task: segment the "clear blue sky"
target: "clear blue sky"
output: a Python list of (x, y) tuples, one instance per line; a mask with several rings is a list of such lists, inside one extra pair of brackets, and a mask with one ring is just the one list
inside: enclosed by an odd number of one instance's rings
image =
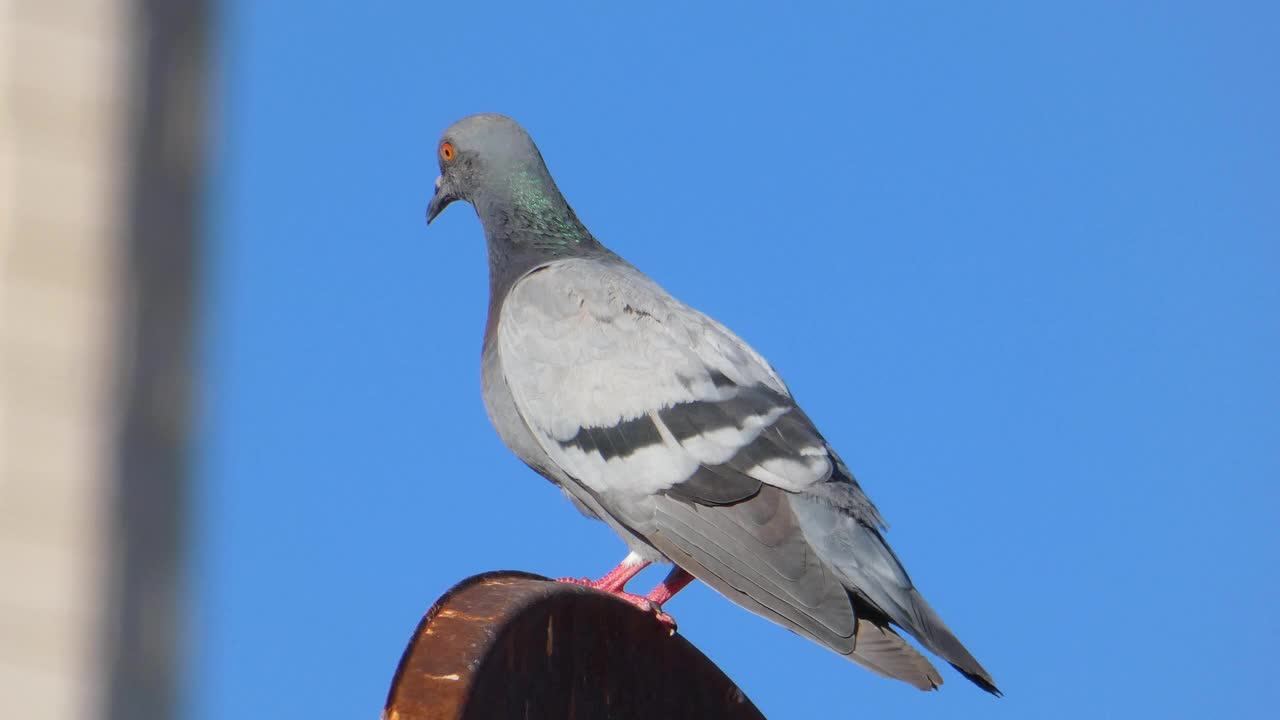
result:
[(1273, 711), (1280, 622), (1280, 490), (1280, 51), (1276, 3), (892, 3), (838, 3), (804, 12), (761, 9), (549, 12), (526, 2), (482, 9), (475, 3), (232, 2), (221, 7), (206, 273), (188, 684), (190, 718), (375, 718), (403, 645), (425, 608), (458, 579), (492, 569), (598, 576), (624, 555), (624, 546), (506, 452), (486, 420), (479, 395), (479, 352), (488, 292), (482, 233), (472, 211), (461, 204), (425, 227), (440, 130), (478, 110), (508, 113), (532, 131), (568, 199), (596, 235), (687, 302), (723, 321), (770, 359), (892, 523), (889, 539), (925, 593), (1008, 693), (995, 701), (949, 670), (941, 693), (925, 694), (875, 676), (694, 586), (669, 605), (683, 633), (730, 674), (769, 717), (1259, 717)]

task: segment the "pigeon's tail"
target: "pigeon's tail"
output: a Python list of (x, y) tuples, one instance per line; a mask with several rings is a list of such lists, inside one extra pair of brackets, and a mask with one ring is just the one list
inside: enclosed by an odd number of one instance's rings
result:
[(969, 680), (984, 690), (997, 696), (1002, 695), (990, 675), (951, 631), (915, 588), (907, 590), (909, 608), (901, 620), (894, 618), (894, 622), (906, 629), (931, 651), (944, 659)]
[(731, 505), (703, 506), (659, 496), (651, 499), (655, 512), (646, 538), (670, 560), (734, 602), (828, 648), (885, 677), (900, 680), (927, 692), (943, 683), (938, 670), (918, 650), (889, 627), (889, 617), (849, 592), (844, 580), (825, 563), (813, 561), (813, 553), (799, 526), (784, 491), (766, 485), (751, 499)]
[(824, 499), (805, 495), (793, 495), (791, 503), (808, 542), (822, 559), (840, 576), (854, 598), (882, 613), (885, 619), (907, 631), (929, 650), (944, 659), (979, 687), (997, 696), (1001, 695), (990, 675), (958, 639), (914, 587), (901, 564), (878, 532)]
[[(905, 682), (921, 690), (927, 691), (937, 689), (944, 681), (930, 662), (891, 628), (886, 620), (864, 617), (859, 611), (854, 648), (847, 656), (864, 667), (882, 676)], [(856, 609), (859, 603), (852, 595), (850, 599)]]

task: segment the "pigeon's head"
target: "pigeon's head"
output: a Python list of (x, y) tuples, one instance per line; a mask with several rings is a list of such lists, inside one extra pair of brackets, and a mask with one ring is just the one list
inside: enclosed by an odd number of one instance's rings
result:
[(435, 192), (427, 211), (427, 223), (431, 222), (443, 209), (455, 200), (465, 200), (480, 210), (484, 204), (517, 201), (531, 190), (545, 189), (558, 194), (537, 148), (526, 131), (508, 117), (497, 114), (479, 114), (463, 118), (445, 130), (436, 149), (441, 173), (435, 184)]

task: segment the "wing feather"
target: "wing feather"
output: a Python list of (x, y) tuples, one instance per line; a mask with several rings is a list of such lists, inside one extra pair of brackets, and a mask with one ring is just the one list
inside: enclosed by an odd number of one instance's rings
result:
[(567, 473), (597, 493), (641, 496), (670, 490), (686, 482), (687, 496), (721, 504), (752, 495), (759, 482), (796, 492), (831, 478), (834, 462), (823, 439), (801, 413), (777, 373), (759, 355), (720, 324), (680, 303), (642, 274), (625, 264), (604, 264), (597, 258), (556, 261), (525, 276), (515, 284), (502, 306), (497, 338), (507, 382), (518, 410), (543, 449)]
[(659, 498), (648, 538), (665, 555), (733, 602), (818, 643), (883, 676), (902, 680), (921, 690), (933, 690), (944, 682), (932, 664), (893, 630), (879, 614), (868, 609), (865, 617), (858, 609), (858, 603), (805, 542), (784, 492), (766, 485), (756, 497), (725, 508), (683, 504), (668, 498)]

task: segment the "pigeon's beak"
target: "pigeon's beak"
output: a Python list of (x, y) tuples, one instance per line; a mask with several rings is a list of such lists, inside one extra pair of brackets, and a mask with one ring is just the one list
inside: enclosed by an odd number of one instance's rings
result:
[(435, 183), (435, 192), (428, 206), (426, 217), (428, 225), (452, 202), (458, 199), (452, 192), (443, 176), (439, 176)]

